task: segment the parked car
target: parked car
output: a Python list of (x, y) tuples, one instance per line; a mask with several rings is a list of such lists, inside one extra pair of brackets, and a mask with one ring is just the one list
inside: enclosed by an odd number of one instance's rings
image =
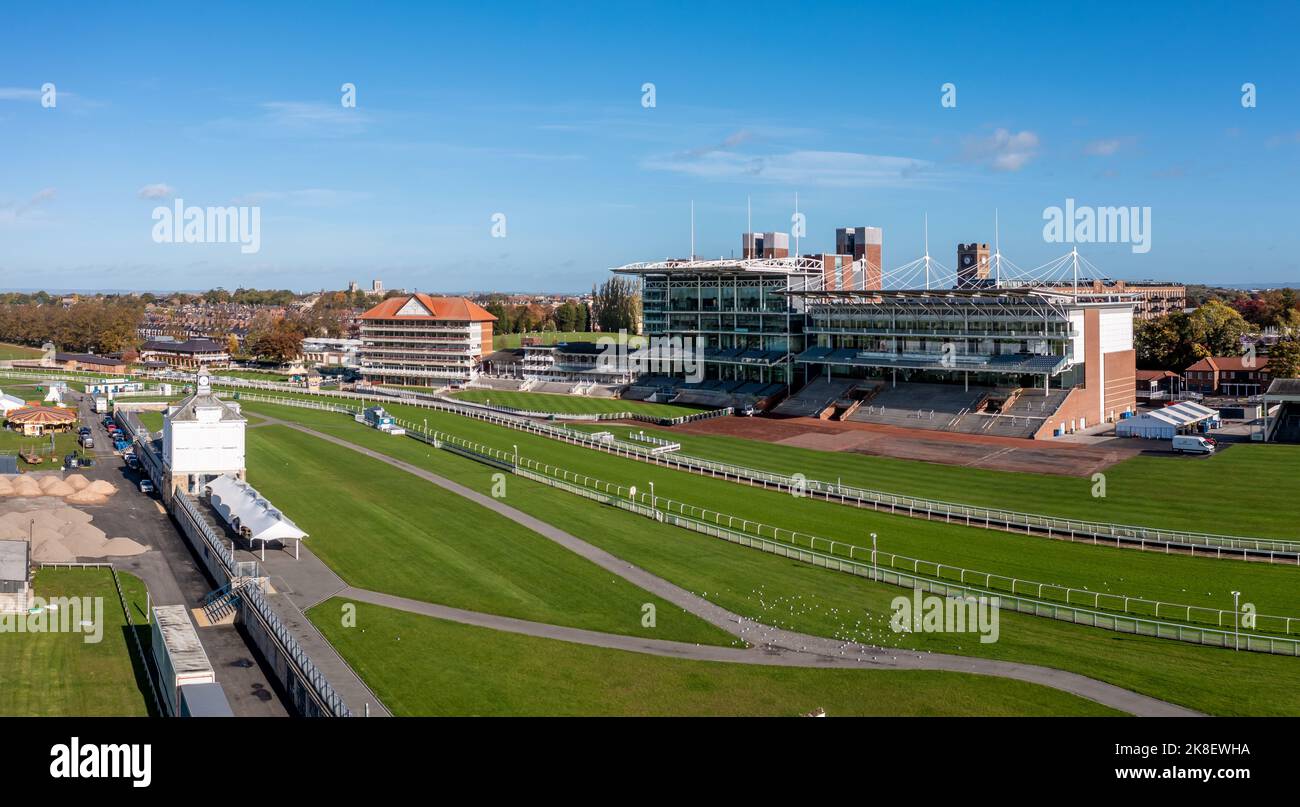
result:
[(150, 494), (154, 492), (154, 486), (152, 481), (146, 478), (139, 481), (139, 489), (142, 494)]

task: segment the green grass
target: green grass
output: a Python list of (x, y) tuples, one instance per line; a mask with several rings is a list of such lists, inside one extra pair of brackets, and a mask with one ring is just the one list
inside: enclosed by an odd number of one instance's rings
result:
[(1285, 445), (1235, 444), (1212, 457), (1191, 459), (1174, 456), (1136, 456), (1106, 469), (1106, 498), (1093, 498), (1091, 477), (1069, 477), (979, 469), (845, 452), (832, 452), (773, 444), (732, 437), (693, 434), (673, 429), (654, 433), (681, 442), (685, 454), (786, 474), (800, 473), (809, 478), (940, 500), (1085, 519), (1195, 531), (1290, 539), (1300, 538), (1300, 497), (1280, 495), (1285, 481), (1300, 478), (1300, 448)]
[(28, 359), (37, 358), (43, 355), (43, 351), (37, 348), (7, 343), (0, 343), (0, 360)]
[[(944, 635), (897, 636), (886, 628), (891, 601), (904, 590), (816, 568), (639, 518), (521, 478), (511, 477), (508, 500), (511, 505), (568, 530), (624, 559), (715, 601), (729, 609), (770, 624), (816, 634), (914, 650), (958, 653), (1029, 662), (1072, 671), (1215, 714), (1300, 714), (1300, 663), (1298, 659), (1227, 651), (1164, 640), (1143, 638), (1012, 613), (1003, 613), (1000, 642), (980, 645), (967, 637)], [(1284, 588), (1295, 570), (1251, 564), (1142, 553), (1052, 541), (885, 516), (687, 476), (684, 484), (699, 487), (692, 499), (723, 507), (716, 499), (730, 489), (754, 505), (768, 498), (787, 508), (818, 508), (828, 524), (854, 517), (892, 518), (898, 529), (881, 535), (902, 540), (923, 527), (946, 530), (956, 546), (983, 541), (1004, 541), (983, 546), (1001, 566), (1020, 562), (1034, 546), (1070, 552), (1052, 564), (1059, 571), (1097, 561), (1125, 576), (1136, 563), (1155, 563), (1145, 582), (1174, 590), (1194, 588), (1183, 577), (1213, 579), (1215, 591), (1227, 592), (1238, 574), (1266, 572), (1268, 586), (1282, 586), (1283, 605), (1295, 602)], [(342, 415), (251, 403), (265, 413), (299, 421), (400, 458), (482, 491), (489, 490), (491, 468), (408, 440), (397, 440), (353, 424)], [(659, 470), (638, 464), (643, 473)], [(1280, 610), (1259, 605), (1263, 612)], [(462, 424), (479, 423), (455, 417)], [(508, 432), (520, 440), (528, 435)]]
[[(48, 435), (40, 437), (28, 437), (4, 427), (0, 432), (0, 453), (9, 453), (30, 452), (42, 455), (46, 458), (44, 464), (37, 466), (25, 466), (33, 470), (43, 470), (48, 467), (52, 457), (60, 463), (65, 455), (79, 448), (75, 430), (54, 435), (54, 450), (51, 454), (50, 439)], [(24, 466), (20, 459), (20, 467)]]
[(1113, 715), (1118, 713), (1090, 701), (1041, 686), (1004, 679), (944, 672), (790, 668), (692, 661), (579, 645), (467, 626), (357, 602), (357, 627), (341, 628), (339, 619), (321, 617), (336, 613), (345, 600), (335, 598), (310, 611), (311, 618), (396, 715), (550, 715), (605, 716), (649, 715), (794, 716), (824, 707), (830, 716), (881, 715)]
[[(272, 425), (247, 432), (249, 481), (308, 533), (310, 548), (351, 585), (450, 606), (573, 627), (681, 641), (731, 645), (733, 638), (703, 621), (617, 577), (505, 517), (399, 469), (283, 426)], [(657, 628), (642, 627), (642, 604), (653, 602), (659, 615)]]
[[(150, 713), (150, 696), (128, 639), (125, 618), (110, 574), (106, 569), (45, 569), (35, 572), (34, 595), (41, 597), (103, 597), (104, 631), (101, 643), (86, 644), (81, 633), (0, 633), (0, 716), (143, 716)], [(149, 637), (148, 626), (143, 624), (146, 598), (145, 584), (130, 574), (119, 573), (125, 591), (147, 654)]]
[(630, 412), (666, 418), (674, 418), (706, 411), (702, 408), (679, 405), (650, 403), (639, 401), (544, 393), (475, 389), (454, 393), (453, 397), (476, 403), (489, 403), (515, 409), (566, 414), (600, 414)]
[[(653, 481), (659, 496), (868, 548), (872, 531), (878, 534), (880, 550), (978, 571), (1108, 593), (1215, 608), (1232, 608), (1231, 590), (1242, 590), (1263, 614), (1300, 616), (1300, 602), (1293, 594), (1297, 571), (1292, 567), (1141, 552), (926, 521), (758, 489), (620, 458), (460, 416), (394, 404), (387, 408), (397, 415), (418, 421), (427, 417), (430, 426), (510, 452), (516, 444), (522, 456), (645, 491)], [(360, 435), (382, 441), (367, 445), (391, 453), (408, 449), (395, 447), (383, 434), (371, 436), (341, 415), (276, 406), (281, 417), (319, 424), (325, 430), (348, 429), (348, 440)], [(248, 404), (258, 410), (265, 405)]]
[(493, 346), (495, 350), (520, 348), (524, 337), (540, 339), (541, 344), (552, 345), (561, 342), (575, 341), (596, 342), (600, 337), (609, 335), (598, 332), (566, 332), (546, 331), (523, 334), (518, 333), (510, 334), (495, 334), (493, 340)]

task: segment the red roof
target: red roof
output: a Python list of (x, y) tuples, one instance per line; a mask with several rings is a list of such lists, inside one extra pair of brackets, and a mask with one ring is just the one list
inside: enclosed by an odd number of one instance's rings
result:
[(1245, 356), (1233, 356), (1231, 357), (1207, 357), (1186, 369), (1190, 371), (1209, 371), (1214, 370), (1221, 371), (1254, 371), (1264, 369), (1267, 365), (1268, 357), (1254, 357), (1254, 366), (1248, 367), (1244, 365)]
[[(395, 296), (385, 300), (363, 314), (360, 319), (390, 319), (471, 321), (476, 322), (497, 320), (494, 316), (477, 304), (463, 297), (436, 297), (421, 293), (409, 295)], [(397, 314), (413, 300), (432, 314), (422, 313)]]
[(1167, 370), (1136, 370), (1136, 378), (1139, 380), (1149, 381), (1153, 380), (1178, 377), (1177, 374)]

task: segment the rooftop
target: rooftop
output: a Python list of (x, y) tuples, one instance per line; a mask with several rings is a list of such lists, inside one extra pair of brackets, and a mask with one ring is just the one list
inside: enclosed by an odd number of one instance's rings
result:
[(145, 342), (141, 349), (143, 351), (161, 351), (175, 353), (223, 353), (227, 348), (209, 339), (191, 339), (182, 342), (165, 340), (152, 340)]
[(477, 304), (463, 297), (435, 297), (421, 292), (409, 295), (397, 296), (385, 300), (362, 314), (361, 320), (381, 320), (396, 319), (488, 322), (495, 321), (496, 317)]
[(23, 540), (0, 540), (0, 580), (11, 581), (27, 581), (29, 572), (28, 551), (28, 543)]

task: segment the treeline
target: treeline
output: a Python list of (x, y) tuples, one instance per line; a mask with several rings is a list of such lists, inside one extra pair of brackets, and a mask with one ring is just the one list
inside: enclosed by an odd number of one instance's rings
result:
[(121, 296), (76, 301), (66, 308), (59, 302), (25, 302), (0, 304), (0, 341), (37, 346), (51, 341), (60, 351), (75, 352), (116, 353), (135, 350), (141, 342), (137, 331), (143, 314), (144, 304), (140, 298)]
[(493, 328), (494, 333), (502, 334), (535, 332), (550, 330), (565, 332), (583, 332), (591, 330), (590, 312), (585, 302), (567, 301), (551, 310), (536, 303), (524, 304), (508, 304), (503, 296), (498, 295), (491, 298), (483, 307), (498, 319)]
[(295, 293), (289, 290), (267, 290), (238, 288), (233, 293), (222, 288), (216, 288), (198, 295), (179, 294), (175, 296), (183, 302), (205, 302), (211, 304), (231, 303), (256, 306), (287, 306), (296, 299)]
[(1257, 313), (1254, 320), (1246, 318), (1238, 307), (1242, 300), (1234, 300), (1231, 304), (1218, 299), (1210, 299), (1191, 313), (1174, 312), (1138, 324), (1133, 334), (1138, 366), (1147, 369), (1163, 369), (1181, 373), (1201, 359), (1213, 356), (1240, 356), (1244, 352), (1243, 338), (1258, 332), (1261, 327), (1277, 327), (1284, 336), (1268, 350), (1269, 374), (1274, 377), (1295, 377), (1300, 359), (1300, 313), (1293, 307), (1280, 306), (1269, 311)]

